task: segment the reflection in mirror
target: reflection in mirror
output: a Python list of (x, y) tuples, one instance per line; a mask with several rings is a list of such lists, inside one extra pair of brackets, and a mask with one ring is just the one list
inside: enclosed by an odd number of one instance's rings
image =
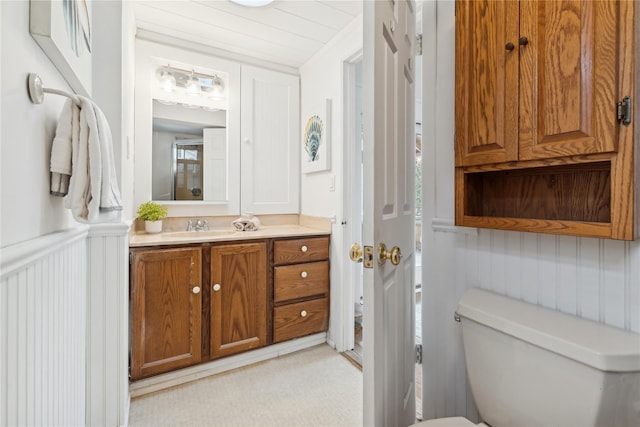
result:
[(152, 199), (160, 201), (177, 200), (200, 200), (222, 202), (228, 201), (226, 112), (224, 110), (210, 111), (199, 109), (191, 109), (178, 105), (164, 105), (154, 99), (153, 105), (152, 170)]

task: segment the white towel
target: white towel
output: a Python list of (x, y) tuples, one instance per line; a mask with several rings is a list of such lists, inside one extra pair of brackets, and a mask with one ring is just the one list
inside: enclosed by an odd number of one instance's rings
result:
[(57, 124), (56, 133), (52, 145), (50, 164), (51, 179), (50, 194), (63, 197), (68, 193), (69, 182), (72, 171), (72, 139), (79, 137), (79, 121), (80, 108), (69, 98), (64, 106)]
[[(96, 222), (100, 212), (109, 212), (122, 209), (122, 205), (116, 176), (112, 144), (112, 136), (105, 116), (95, 103), (88, 98), (77, 96), (80, 101), (78, 131), (76, 135), (74, 124), (75, 118), (72, 114), (71, 151), (71, 178), (69, 184), (68, 196), (65, 201), (65, 206), (71, 209), (75, 219), (81, 222)], [(62, 154), (68, 155), (63, 148), (57, 148), (55, 153), (52, 147), (52, 160), (55, 156), (55, 162), (62, 164)], [(66, 103), (61, 118), (66, 116)], [(61, 142), (55, 146), (62, 146)]]
[(259, 219), (255, 217), (249, 218), (240, 217), (232, 222), (232, 226), (238, 231), (256, 231), (260, 227), (260, 223)]

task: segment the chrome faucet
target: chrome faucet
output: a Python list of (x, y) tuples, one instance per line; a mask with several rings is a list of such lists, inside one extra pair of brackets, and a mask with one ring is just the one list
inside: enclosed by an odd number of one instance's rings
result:
[(196, 218), (195, 223), (191, 220), (187, 220), (186, 232), (197, 231), (204, 231), (208, 230), (208, 223), (206, 219)]
[(208, 223), (206, 219), (203, 219), (197, 218), (195, 224), (195, 231), (204, 231), (208, 230)]

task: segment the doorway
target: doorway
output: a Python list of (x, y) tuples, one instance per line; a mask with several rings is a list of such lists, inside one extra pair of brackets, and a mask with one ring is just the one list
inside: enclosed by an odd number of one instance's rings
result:
[[(345, 62), (344, 67), (345, 120), (344, 153), (344, 171), (345, 189), (343, 202), (345, 223), (344, 247), (348, 249), (353, 242), (362, 242), (363, 202), (363, 149), (364, 139), (362, 90), (363, 86), (362, 73), (362, 56), (360, 55)], [(346, 309), (344, 326), (345, 348), (344, 355), (361, 367), (366, 344), (363, 340), (362, 315), (365, 302), (363, 298), (363, 267), (359, 264), (347, 262), (343, 281), (350, 288), (344, 292)], [(415, 110), (416, 120), (416, 163), (415, 167), (416, 187), (416, 204), (415, 245), (416, 266), (414, 274), (415, 300), (415, 343), (421, 344), (422, 317), (421, 312), (422, 292), (422, 258), (422, 215), (422, 168), (421, 89), (421, 61), (416, 61), (416, 106)], [(417, 420), (422, 418), (422, 366), (416, 364), (416, 402)]]

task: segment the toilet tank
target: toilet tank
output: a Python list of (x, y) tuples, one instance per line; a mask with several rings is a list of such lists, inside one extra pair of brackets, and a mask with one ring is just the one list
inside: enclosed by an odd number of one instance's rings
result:
[(538, 426), (640, 426), (640, 335), (477, 289), (470, 289), (461, 297), (457, 312), (461, 318), (465, 357), (470, 387), (482, 419), (493, 427)]

